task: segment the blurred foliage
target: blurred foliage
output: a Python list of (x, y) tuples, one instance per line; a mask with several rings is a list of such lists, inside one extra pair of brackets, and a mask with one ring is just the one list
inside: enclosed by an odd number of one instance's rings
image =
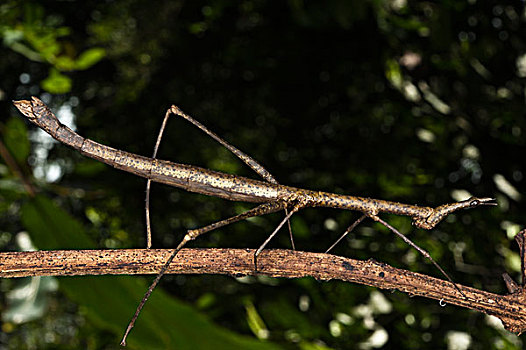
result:
[(101, 60), (105, 54), (105, 50), (100, 47), (89, 48), (78, 54), (79, 50), (73, 43), (65, 39), (71, 35), (71, 27), (61, 26), (64, 20), (62, 16), (57, 14), (46, 14), (44, 7), (36, 3), (21, 3), (17, 1), (9, 1), (0, 5), (0, 32), (5, 46), (33, 61), (46, 63), (50, 65), (48, 77), (42, 80), (41, 85), (43, 90), (53, 94), (63, 94), (71, 91), (71, 78), (61, 73), (77, 70), (86, 70)]
[[(208, 349), (212, 347), (219, 349), (246, 348), (272, 349), (272, 347), (236, 336), (212, 325), (189, 307), (174, 299), (170, 299), (165, 293), (159, 292), (152, 300), (148, 311), (141, 315), (141, 322), (137, 324), (136, 339), (130, 346), (143, 349), (181, 348)], [(110, 330), (118, 335), (122, 330), (122, 325), (127, 323), (129, 315), (128, 308), (142, 298), (143, 292), (148, 286), (137, 278), (127, 277), (92, 276), (61, 279), (62, 292), (71, 300), (82, 305), (84, 315), (99, 328)], [(65, 213), (47, 198), (38, 196), (22, 207), (22, 221), (27, 230), (36, 237), (35, 244), (43, 249), (52, 249), (57, 246), (65, 248), (94, 248), (92, 241), (79, 224)], [(76, 233), (74, 239), (70, 238), (72, 232)], [(200, 335), (207, 334), (206, 338)], [(90, 340), (96, 343), (97, 339)]]
[[(17, 250), (16, 238), (25, 229), (38, 249), (144, 247), (144, 180), (104, 166), (50, 140), (38, 130), (27, 129), (9, 101), (38, 95), (82, 135), (131, 152), (150, 156), (164, 112), (172, 102), (260, 162), (283, 184), (434, 206), (470, 195), (496, 196), (500, 207), (457, 212), (431, 231), (413, 230), (407, 217), (384, 217), (432, 255), (460, 283), (499, 293), (506, 293), (500, 274), (506, 271), (519, 281), (518, 256), (513, 237), (524, 224), (524, 215), (526, 48), (524, 7), (511, 2), (331, 1), (316, 3), (297, 1), (142, 2), (131, 0), (114, 2), (29, 2), (5, 1), (0, 4), (1, 140), (7, 152), (0, 164), (0, 244), (4, 250)], [(503, 331), (491, 317), (451, 306), (441, 307), (435, 301), (334, 281), (198, 276), (166, 276), (129, 338), (130, 347), (206, 348), (208, 339), (218, 346), (240, 341), (237, 347), (330, 348), (445, 348), (466, 341), (472, 349), (522, 348), (522, 338)], [(59, 291), (46, 291), (49, 312), (25, 324), (3, 320), (0, 345), (9, 348), (117, 348), (120, 337), (147, 283), (139, 277), (58, 278)], [(154, 184), (151, 204), (155, 247), (173, 247), (188, 228), (199, 227), (250, 208), (246, 203), (233, 203)], [(257, 177), (231, 154), (184, 121), (174, 119), (168, 124), (159, 157), (252, 177)], [(380, 225), (365, 222), (334, 250), (335, 254), (382, 261), (405, 269), (440, 276), (433, 266)], [(358, 214), (328, 209), (305, 209), (292, 219), (297, 248), (308, 251), (324, 251)], [(281, 218), (278, 213), (226, 227), (192, 243), (199, 247), (258, 247)], [(14, 310), (6, 294), (21, 287), (18, 280), (1, 280), (2, 310)], [(290, 247), (286, 233), (272, 241), (271, 247)], [(28, 186), (40, 193), (34, 198), (27, 195)]]

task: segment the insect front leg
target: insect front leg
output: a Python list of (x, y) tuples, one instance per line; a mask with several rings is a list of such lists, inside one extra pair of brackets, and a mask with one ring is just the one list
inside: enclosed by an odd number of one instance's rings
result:
[(400, 232), (395, 228), (385, 221), (380, 218), (376, 215), (369, 215), (372, 219), (380, 223), (386, 227), (392, 232), (394, 233), (405, 242), (422, 254), (426, 258), (448, 279), (462, 296), (467, 299), (467, 297), (458, 286), (452, 279), (445, 271), (431, 256), (427, 251), (421, 248)]

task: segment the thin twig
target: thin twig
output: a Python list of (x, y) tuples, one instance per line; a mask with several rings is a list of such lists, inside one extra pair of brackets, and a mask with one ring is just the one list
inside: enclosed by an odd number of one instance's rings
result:
[[(395, 268), (389, 265), (372, 260), (363, 261), (326, 254), (284, 250), (264, 250), (258, 257), (258, 273), (273, 277), (296, 278), (310, 276), (320, 280), (339, 280), (367, 285), (383, 289), (398, 290), (414, 296), (421, 296), (454, 305), (472, 309), (498, 317), (509, 331), (520, 333), (526, 330), (526, 295), (522, 288), (513, 294), (499, 295), (461, 285), (457, 285), (468, 298), (461, 297), (453, 285), (447, 281), (421, 274)], [(0, 253), (0, 277), (97, 275), (116, 274), (157, 274), (172, 252), (172, 249), (126, 249), (124, 250), (74, 250), (23, 252), (8, 252)], [(223, 274), (235, 276), (254, 275), (253, 262), (254, 249), (182, 249), (167, 269), (167, 273), (188, 274)]]

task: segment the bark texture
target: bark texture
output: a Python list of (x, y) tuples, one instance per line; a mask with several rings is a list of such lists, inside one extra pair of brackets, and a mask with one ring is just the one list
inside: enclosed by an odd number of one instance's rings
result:
[[(503, 296), (461, 285), (457, 285), (468, 298), (463, 297), (450, 282), (425, 275), (395, 268), (389, 265), (371, 259), (363, 261), (326, 254), (286, 250), (264, 250), (258, 258), (258, 272), (254, 271), (253, 257), (254, 249), (182, 249), (169, 267), (167, 273), (182, 274), (223, 274), (238, 277), (248, 275), (263, 274), (271, 277), (296, 278), (309, 276), (321, 280), (339, 280), (367, 285), (384, 289), (399, 290), (413, 296), (420, 296), (437, 300), (442, 302), (472, 309), (498, 317), (509, 331), (521, 334), (526, 328), (526, 293), (523, 286), (516, 284), (507, 274), (503, 277), (511, 293)], [(171, 253), (170, 249), (119, 249), (115, 250), (68, 250), (21, 252), (0, 252), (0, 277), (6, 278), (36, 276), (110, 275), (157, 274)], [(523, 244), (526, 234), (526, 230), (518, 234), (517, 240), (523, 260)]]

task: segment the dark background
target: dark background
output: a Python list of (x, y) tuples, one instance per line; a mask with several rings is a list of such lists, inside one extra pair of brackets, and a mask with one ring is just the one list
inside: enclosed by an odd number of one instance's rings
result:
[[(9, 101), (39, 95), (62, 119), (71, 111), (79, 134), (127, 151), (150, 156), (165, 110), (173, 103), (264, 165), (281, 183), (292, 186), (434, 206), (476, 195), (496, 197), (500, 206), (457, 212), (431, 231), (415, 230), (407, 217), (382, 216), (427, 251), (459, 283), (497, 293), (507, 293), (500, 274), (507, 272), (520, 282), (520, 262), (513, 236), (524, 225), (525, 161), (526, 38), (524, 8), (516, 2), (327, 1), (322, 3), (290, 2), (249, 1), (234, 2), (48, 1), (44, 3), (7, 1), (0, 4), (0, 33), (3, 39), (0, 55), (0, 125), (3, 142), (15, 163), (3, 159), (0, 165), (0, 242), (3, 250), (22, 250), (20, 231), (26, 230), (37, 249), (87, 248), (70, 232), (68, 242), (54, 245), (40, 233), (51, 219), (40, 217), (26, 186), (34, 188), (57, 222), (50, 236), (70, 226), (66, 212), (80, 222), (97, 248), (144, 247), (144, 180), (103, 165), (44, 137), (25, 122)], [(237, 338), (247, 342), (238, 347), (254, 348), (257, 337), (264, 339), (261, 348), (319, 349), (372, 348), (371, 341), (386, 348), (442, 348), (468, 340), (471, 349), (522, 348), (522, 339), (501, 329), (486, 315), (452, 306), (441, 307), (436, 301), (336, 281), (284, 280), (197, 275), (165, 277), (154, 296), (174, 305), (187, 304), (214, 323), (187, 335), (173, 325), (193, 322), (179, 313), (154, 314), (140, 319), (129, 341), (131, 348), (207, 348), (206, 337), (218, 348)], [(117, 348), (119, 339), (150, 277), (97, 277), (91, 280), (80, 278), (40, 279), (34, 297), (13, 301), (12, 294), (36, 280), (2, 280), (2, 346), (13, 348)], [(251, 208), (249, 204), (225, 201), (154, 184), (151, 203), (154, 247), (174, 247), (188, 228), (199, 227)], [(160, 150), (159, 158), (257, 178), (243, 163), (186, 121), (171, 119)], [(372, 258), (405, 269), (442, 277), (430, 263), (380, 225), (366, 221), (332, 253), (360, 259)], [(297, 248), (307, 251), (323, 252), (360, 213), (325, 209), (305, 209), (292, 218)], [(282, 218), (279, 213), (225, 227), (190, 243), (194, 247), (258, 247)], [(270, 247), (289, 248), (288, 234), (281, 232)], [(101, 295), (79, 284), (100, 283)], [(119, 319), (114, 322), (97, 312), (99, 306)], [(129, 301), (122, 281), (131, 283)]]

